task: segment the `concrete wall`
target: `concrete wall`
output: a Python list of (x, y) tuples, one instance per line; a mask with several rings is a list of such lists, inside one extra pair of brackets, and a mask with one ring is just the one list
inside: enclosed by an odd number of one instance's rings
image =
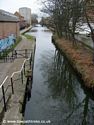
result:
[(20, 7), (19, 12), (24, 18), (27, 22), (27, 23), (31, 25), (31, 9), (26, 7), (22, 7), (24, 8), (21, 8)]

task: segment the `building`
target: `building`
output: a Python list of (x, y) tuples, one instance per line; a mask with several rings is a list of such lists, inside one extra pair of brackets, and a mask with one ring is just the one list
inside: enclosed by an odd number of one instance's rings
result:
[(24, 16), (23, 16), (18, 12), (17, 11), (13, 14), (18, 17), (20, 21), (23, 21), (24, 20)]
[(13, 14), (0, 9), (0, 52), (5, 49), (9, 47), (11, 46), (9, 45), (11, 45), (15, 42), (15, 38), (19, 36), (19, 19)]
[(26, 7), (21, 7), (23, 8), (19, 8), (19, 12), (24, 18), (29, 25), (31, 25), (31, 9)]
[(24, 18), (20, 13), (16, 11), (16, 12), (13, 14), (19, 18), (19, 24), (20, 30), (25, 29), (23, 28), (27, 27), (27, 24)]

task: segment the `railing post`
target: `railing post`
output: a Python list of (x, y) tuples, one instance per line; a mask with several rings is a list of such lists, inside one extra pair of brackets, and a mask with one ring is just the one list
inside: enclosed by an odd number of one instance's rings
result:
[(4, 62), (5, 64), (5, 55), (3, 56)]
[(6, 104), (5, 97), (4, 86), (2, 86), (2, 90), (3, 96), (4, 108), (5, 112), (6, 110)]
[(22, 85), (23, 83), (23, 71), (21, 71), (21, 75)]
[(32, 52), (31, 54), (31, 57), (30, 58), (32, 62)]
[(12, 59), (13, 57), (13, 49), (12, 51)]
[(12, 76), (11, 78), (11, 84), (12, 90), (12, 94), (14, 94), (13, 82)]
[(27, 49), (25, 49), (25, 58), (27, 58)]
[(15, 49), (15, 58), (17, 58), (17, 51)]
[(31, 68), (31, 66), (32, 62), (31, 64), (32, 60), (32, 53), (31, 53), (29, 61), (30, 65), (30, 70)]
[(11, 59), (13, 62), (14, 58), (14, 54), (12, 49), (12, 54), (11, 58), (12, 57)]
[(31, 70), (31, 57), (29, 61), (30, 68)]
[(24, 64), (24, 76), (25, 74), (25, 62)]

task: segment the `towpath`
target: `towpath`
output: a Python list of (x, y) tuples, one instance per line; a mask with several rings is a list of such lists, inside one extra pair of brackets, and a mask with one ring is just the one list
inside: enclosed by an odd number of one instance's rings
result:
[[(7, 75), (9, 76), (14, 72), (19, 70), (20, 69), (23, 62), (25, 58), (19, 58), (21, 59), (16, 59), (12, 62), (0, 63), (0, 84), (1, 84), (3, 80), (4, 80)], [(19, 50), (24, 49), (32, 49), (33, 45), (32, 41), (27, 40), (24, 36), (22, 36), (22, 40), (17, 46), (15, 49)]]
[[(22, 117), (22, 114), (20, 114), (19, 109), (19, 104), (20, 104), (19, 102), (20, 100), (23, 101), (23, 97), (25, 92), (26, 81), (26, 77), (22, 86), (22, 84), (21, 80), (17, 80), (19, 81), (15, 82), (14, 87), (14, 96), (13, 94), (8, 104), (8, 108), (6, 114), (5, 112), (5, 117), (3, 118), (7, 120), (10, 119), (13, 120), (11, 119), (17, 120), (19, 117), (20, 121)], [(11, 62), (0, 63), (0, 85), (1, 85), (6, 76), (10, 76), (9, 77), (7, 82), (6, 80), (5, 87), (11, 84), (10, 79), (11, 76), (13, 72), (19, 71), (20, 70), (25, 59), (26, 58), (15, 58), (17, 59), (13, 59), (15, 60)], [(33, 39), (32, 41), (27, 39), (26, 37), (22, 36), (22, 38), (21, 42), (17, 45), (15, 49), (18, 50), (26, 49), (30, 49), (33, 50), (34, 48), (35, 43)], [(1, 111), (2, 113), (3, 102), (4, 101), (0, 102), (0, 117), (2, 116)], [(10, 91), (12, 90), (10, 86), (10, 90), (9, 88), (8, 91), (6, 95), (6, 98), (8, 98), (9, 94), (10, 96), (12, 92)], [(2, 89), (0, 89), (0, 99), (1, 101), (2, 93)], [(19, 73), (17, 77), (20, 77), (20, 75)]]

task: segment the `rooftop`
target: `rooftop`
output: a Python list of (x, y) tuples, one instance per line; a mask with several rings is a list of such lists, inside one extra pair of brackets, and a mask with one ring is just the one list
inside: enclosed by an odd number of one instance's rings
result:
[(14, 14), (16, 16), (20, 18), (24, 18), (20, 13), (16, 11)]
[(5, 21), (10, 22), (18, 22), (19, 21), (18, 17), (13, 14), (6, 11), (0, 9), (0, 22), (7, 22)]

